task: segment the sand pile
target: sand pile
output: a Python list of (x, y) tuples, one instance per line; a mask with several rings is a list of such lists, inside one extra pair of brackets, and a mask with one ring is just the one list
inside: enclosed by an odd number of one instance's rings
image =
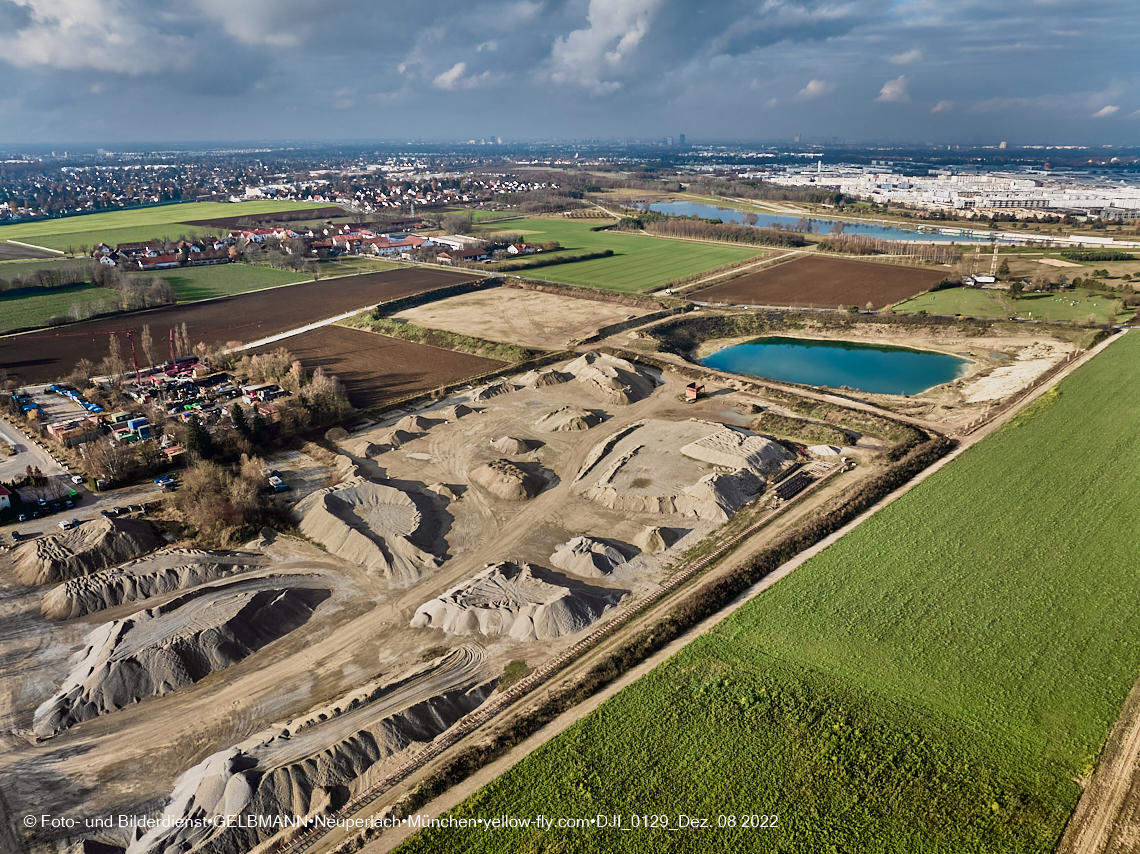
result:
[(838, 456), (843, 453), (843, 449), (837, 446), (825, 445), (817, 445), (806, 448), (811, 453), (818, 456)]
[(529, 453), (531, 449), (530, 445), (527, 441), (513, 437), (505, 436), (490, 443), (491, 447), (497, 451), (509, 455), (519, 455)]
[(424, 433), (440, 422), (438, 421), (426, 418), (420, 415), (411, 414), (402, 418), (394, 424), (395, 429), (409, 432), (410, 433)]
[(610, 355), (589, 351), (568, 364), (566, 368), (594, 397), (608, 404), (624, 405), (647, 396), (653, 391), (654, 383), (650, 378), (642, 373), (630, 362)]
[(646, 526), (635, 540), (635, 544), (645, 553), (653, 555), (660, 554), (672, 546), (678, 539), (676, 532), (669, 528), (654, 526)]
[(39, 737), (49, 737), (79, 722), (115, 711), (150, 696), (163, 695), (196, 682), (215, 671), (228, 667), (303, 624), (329, 591), (309, 589), (229, 589), (196, 591), (127, 619), (108, 622), (86, 636), (87, 647), (76, 657), (73, 669), (57, 693), (36, 710), (32, 728)]
[(601, 418), (588, 410), (575, 406), (566, 406), (552, 411), (535, 422), (535, 428), (545, 432), (578, 432), (587, 430), (601, 422)]
[(505, 562), (491, 565), (474, 577), (421, 606), (411, 621), (411, 627), (441, 628), (447, 632), (457, 634), (507, 635), (517, 640), (553, 639), (583, 630), (601, 617), (604, 612), (618, 601), (625, 592), (585, 586), (571, 588), (558, 583), (553, 575), (547, 571), (530, 565)]
[(24, 584), (35, 585), (55, 583), (72, 579), (132, 560), (158, 547), (159, 543), (150, 524), (142, 520), (101, 518), (95, 521), (87, 522), (77, 528), (28, 541), (13, 548), (11, 554), (15, 564), (16, 575)]
[[(779, 445), (752, 434), (728, 430), (720, 424), (694, 419), (672, 422), (648, 419), (629, 426), (602, 441), (588, 454), (574, 482), (586, 485), (583, 496), (608, 508), (627, 513), (675, 514), (722, 522), (761, 493), (767, 481), (763, 472), (779, 468), (779, 459), (792, 456)], [(725, 471), (708, 473), (713, 466), (721, 466)]]
[(163, 815), (166, 820), (129, 845), (128, 854), (167, 854), (178, 851), (217, 854), (245, 854), (283, 830), (255, 820), (186, 823), (184, 819), (214, 815), (275, 817), (281, 815), (313, 816), (339, 807), (349, 798), (363, 791), (398, 760), (391, 757), (410, 747), (429, 742), (459, 718), (478, 707), (494, 689), (482, 650), (467, 646), (384, 685), (378, 682), (298, 719), (273, 726), (207, 758), (180, 776)]
[(301, 501), (293, 510), (301, 531), (341, 558), (366, 568), (377, 570), (387, 576), (408, 581), (417, 580), (424, 570), (437, 565), (437, 559), (427, 550), (435, 541), (435, 531), (412, 499), (402, 491), (358, 477), (337, 486), (318, 490)]
[(128, 602), (141, 601), (157, 595), (190, 588), (222, 578), (250, 571), (268, 565), (269, 559), (259, 555), (236, 552), (213, 552), (189, 549), (168, 549), (118, 567), (70, 580), (50, 590), (41, 601), (41, 613), (49, 619), (71, 619)]
[(627, 562), (628, 558), (620, 550), (604, 541), (586, 536), (579, 536), (559, 546), (551, 557), (551, 562), (554, 566), (578, 576), (594, 578), (599, 578), (609, 575), (617, 567)]
[(433, 414), (446, 421), (450, 422), (474, 413), (477, 411), (463, 404), (456, 404), (439, 410)]
[(495, 397), (515, 391), (517, 387), (504, 381), (497, 381), (486, 386), (474, 392), (471, 397), (472, 402), (480, 402), (489, 400)]
[(522, 388), (532, 389), (548, 387), (565, 383), (574, 378), (572, 374), (551, 370), (531, 370), (517, 379)]
[(527, 470), (515, 463), (504, 459), (498, 459), (480, 466), (470, 473), (470, 481), (480, 486), (497, 498), (514, 501), (523, 501), (533, 498), (545, 488), (548, 483), (542, 476)]
[(767, 477), (778, 471), (786, 461), (794, 460), (794, 455), (780, 444), (757, 435), (725, 428), (684, 446), (679, 450), (686, 456), (729, 470), (746, 469), (755, 474)]
[(401, 429), (395, 428), (382, 434), (378, 438), (377, 443), (386, 449), (397, 449), (401, 447), (405, 444), (418, 438), (417, 434)]

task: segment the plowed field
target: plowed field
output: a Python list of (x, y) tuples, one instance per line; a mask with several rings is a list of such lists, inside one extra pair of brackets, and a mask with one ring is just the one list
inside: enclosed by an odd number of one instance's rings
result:
[(424, 392), (464, 378), (492, 371), (507, 365), (503, 362), (406, 341), (361, 330), (336, 326), (326, 326), (253, 351), (265, 353), (283, 345), (309, 370), (322, 366), (328, 374), (338, 376), (346, 386), (352, 404), (359, 408), (378, 406), (408, 395)]
[[(97, 364), (109, 354), (108, 333), (129, 328), (137, 332), (148, 323), (155, 343), (155, 361), (167, 360), (169, 330), (185, 324), (191, 343), (223, 344), (230, 341), (251, 342), (357, 309), (364, 309), (386, 301), (456, 284), (473, 278), (470, 273), (420, 269), (401, 269), (389, 271), (310, 282), (181, 306), (177, 305), (129, 315), (96, 320), (0, 340), (0, 366), (18, 377), (23, 384), (51, 382), (68, 374), (83, 357)], [(125, 354), (130, 358), (128, 342), (121, 340)], [(138, 352), (140, 366), (145, 361), (143, 352)]]
[(946, 276), (945, 268), (926, 269), (829, 258), (807, 257), (744, 276), (691, 295), (693, 299), (706, 302), (764, 306), (794, 306), (824, 308), (855, 305), (862, 309), (870, 302), (878, 309), (928, 290)]

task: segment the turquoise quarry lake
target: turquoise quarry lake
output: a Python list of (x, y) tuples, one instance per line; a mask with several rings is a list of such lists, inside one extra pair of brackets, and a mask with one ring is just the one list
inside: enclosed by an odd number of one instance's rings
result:
[(721, 349), (703, 359), (703, 364), (714, 369), (761, 378), (814, 386), (845, 387), (870, 393), (913, 394), (955, 379), (963, 374), (968, 361), (959, 357), (898, 347), (836, 341), (823, 341), (778, 337), (766, 337)]

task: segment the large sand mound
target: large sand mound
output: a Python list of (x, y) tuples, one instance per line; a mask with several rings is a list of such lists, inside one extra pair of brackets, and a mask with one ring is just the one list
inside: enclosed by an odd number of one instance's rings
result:
[(631, 362), (606, 354), (588, 352), (568, 364), (565, 370), (573, 375), (594, 397), (608, 404), (625, 405), (648, 396), (654, 388), (654, 381), (641, 372)]
[(587, 430), (601, 422), (601, 418), (588, 410), (575, 406), (564, 406), (549, 413), (540, 418), (535, 424), (536, 429), (546, 432), (578, 432)]
[(777, 442), (752, 434), (726, 428), (684, 446), (679, 450), (686, 456), (730, 470), (747, 469), (758, 475), (767, 477), (779, 471), (783, 464), (794, 459), (794, 455)]
[(476, 412), (477, 411), (463, 404), (454, 404), (432, 413), (448, 422), (454, 421)]
[(407, 581), (417, 580), (424, 570), (437, 565), (437, 559), (427, 549), (435, 540), (435, 532), (412, 499), (400, 490), (357, 477), (337, 486), (320, 490), (308, 496), (294, 508), (301, 532), (343, 559), (364, 567), (378, 570), (387, 576)]
[(410, 414), (400, 419), (394, 426), (398, 430), (402, 430), (411, 433), (424, 433), (440, 422), (435, 420), (426, 418), (420, 415)]
[(530, 565), (505, 562), (490, 566), (474, 577), (421, 606), (411, 621), (412, 627), (432, 627), (456, 634), (508, 635), (517, 640), (552, 639), (584, 630), (620, 599), (625, 592), (584, 586), (572, 588), (559, 584), (551, 573)]
[(509, 436), (504, 436), (499, 439), (495, 440), (490, 443), (491, 447), (497, 451), (509, 455), (520, 455), (528, 453), (531, 451), (530, 443), (526, 440), (521, 439)]
[(128, 602), (140, 601), (158, 595), (190, 588), (225, 577), (250, 571), (269, 564), (269, 559), (258, 555), (236, 552), (215, 552), (187, 549), (167, 549), (115, 568), (70, 580), (50, 590), (41, 601), (41, 613), (50, 619), (71, 619)]
[(646, 526), (635, 540), (635, 544), (639, 546), (643, 552), (653, 555), (662, 553), (672, 546), (678, 539), (677, 533), (669, 528), (654, 526)]
[(499, 459), (480, 466), (470, 473), (470, 480), (497, 498), (514, 501), (522, 501), (530, 499), (539, 494), (547, 485), (546, 480), (540, 475), (528, 470), (509, 460)]
[(512, 392), (516, 390), (515, 386), (505, 381), (497, 381), (477, 390), (472, 394), (471, 399), (474, 402), (481, 402), (486, 401), (498, 396)]
[(565, 383), (573, 379), (573, 375), (556, 370), (532, 370), (518, 378), (519, 384), (524, 388), (532, 389), (548, 387)]
[(149, 523), (141, 520), (103, 518), (60, 533), (50, 535), (20, 544), (12, 550), (17, 577), (24, 583), (32, 585), (50, 584), (77, 578), (136, 558), (158, 547), (159, 543)]
[(586, 536), (579, 536), (559, 546), (551, 557), (551, 564), (581, 577), (599, 578), (609, 575), (617, 567), (627, 562), (628, 558), (620, 550), (604, 541)]
[(194, 683), (213, 672), (228, 667), (304, 623), (329, 591), (304, 588), (284, 589), (205, 590), (187, 594), (161, 606), (140, 613), (128, 619), (105, 623), (86, 637), (87, 644), (59, 691), (36, 710), (32, 729), (39, 737), (48, 737), (76, 723), (109, 713), (150, 696), (162, 695)]
[[(715, 423), (691, 419), (678, 422), (647, 420), (631, 425), (602, 441), (587, 456), (574, 482), (588, 485), (583, 495), (605, 507), (626, 513), (675, 514), (722, 522), (758, 496), (766, 486), (766, 473), (779, 469), (781, 460), (792, 455), (777, 444), (752, 434), (735, 432)], [(715, 465), (724, 470), (709, 472)]]
[(191, 851), (197, 854), (245, 854), (281, 831), (254, 818), (238, 821), (186, 822), (194, 817), (231, 816), (312, 816), (334, 808), (366, 788), (396, 760), (389, 758), (416, 744), (428, 743), (459, 718), (478, 707), (494, 688), (482, 649), (469, 645), (393, 681), (372, 684), (304, 717), (266, 729), (230, 748), (212, 754), (179, 777), (161, 823), (130, 845), (128, 854), (166, 854)]

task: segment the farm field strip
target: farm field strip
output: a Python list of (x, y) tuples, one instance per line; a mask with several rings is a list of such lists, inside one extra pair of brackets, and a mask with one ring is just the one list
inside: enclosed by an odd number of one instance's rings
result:
[(28, 329), (46, 326), (51, 317), (67, 317), (73, 306), (87, 306), (103, 302), (111, 305), (119, 303), (119, 294), (115, 291), (96, 287), (92, 284), (80, 284), (58, 288), (43, 292), (30, 294), (21, 292), (15, 294), (0, 292), (0, 334), (19, 329)]
[(1015, 316), (1035, 320), (1081, 322), (1093, 315), (1098, 323), (1114, 323), (1117, 319), (1131, 316), (1135, 311), (1128, 310), (1118, 315), (1115, 309), (1119, 304), (1118, 300), (1102, 293), (1093, 292), (1083, 288), (1073, 288), (1065, 291), (1025, 295), (1018, 299), (1012, 299), (1007, 293), (963, 288), (952, 288), (927, 294), (895, 304), (895, 310), (913, 312), (924, 310), (931, 314), (962, 314), (989, 317), (1006, 317)]
[(1140, 548), (1131, 532), (1129, 501), (1140, 485), (1133, 461), (1140, 452), (1140, 437), (1126, 427), (1140, 418), (1140, 403), (1125, 391), (1140, 377), (1140, 336), (1126, 334), (994, 434), (972, 447), (634, 685), (625, 689), (453, 811), (456, 816), (642, 814), (691, 815), (777, 813), (779, 827), (761, 832), (724, 828), (715, 835), (642, 829), (633, 833), (593, 828), (572, 831), (504, 830), (491, 835), (436, 828), (407, 841), (400, 852), (541, 850), (566, 845), (582, 850), (759, 851), (1052, 851), (1079, 793), (1072, 779), (1087, 775), (1140, 669), (1140, 578), (1125, 569), (1140, 563)]
[(504, 274), (557, 282), (627, 291), (641, 291), (660, 286), (671, 280), (701, 272), (761, 254), (764, 249), (757, 247), (740, 247), (678, 240), (627, 233), (591, 232), (590, 228), (599, 224), (598, 220), (530, 218), (499, 224), (496, 230), (512, 233), (524, 233), (529, 242), (536, 243), (557, 240), (564, 248), (554, 255), (612, 250), (615, 256), (533, 269), (511, 271)]
[(254, 201), (238, 203), (201, 202), (167, 205), (129, 210), (103, 212), (0, 226), (0, 241), (17, 240), (59, 248), (46, 240), (64, 235), (93, 234), (114, 230), (146, 228), (151, 230), (150, 237), (161, 235), (153, 233), (166, 227), (173, 228), (187, 221), (207, 219), (216, 216), (249, 216), (284, 211), (325, 208), (324, 204), (284, 201)]
[(83, 322), (60, 328), (0, 339), (0, 365), (13, 373), (25, 384), (51, 382), (69, 373), (80, 358), (87, 358), (98, 364), (108, 353), (108, 332), (150, 325), (162, 361), (167, 357), (163, 347), (169, 329), (186, 325), (191, 341), (218, 344), (258, 340), (353, 310), (366, 309), (378, 303), (471, 280), (474, 276), (461, 272), (415, 268), (309, 282), (184, 305), (177, 305), (121, 316)]
[[(338, 376), (348, 391), (351, 403), (358, 408), (374, 407), (411, 395), (428, 391), (458, 380), (498, 370), (507, 364), (503, 362), (393, 338), (363, 330), (337, 326), (324, 327), (288, 338), (286, 347), (309, 370), (322, 366), (328, 374)], [(274, 350), (276, 345), (253, 349), (253, 354)]]
[(929, 289), (945, 276), (942, 271), (831, 258), (821, 258), (805, 256), (689, 295), (691, 299), (713, 303), (730, 303), (746, 305), (779, 305), (832, 308), (841, 305), (856, 305), (862, 310), (869, 301), (876, 308), (881, 308)]

